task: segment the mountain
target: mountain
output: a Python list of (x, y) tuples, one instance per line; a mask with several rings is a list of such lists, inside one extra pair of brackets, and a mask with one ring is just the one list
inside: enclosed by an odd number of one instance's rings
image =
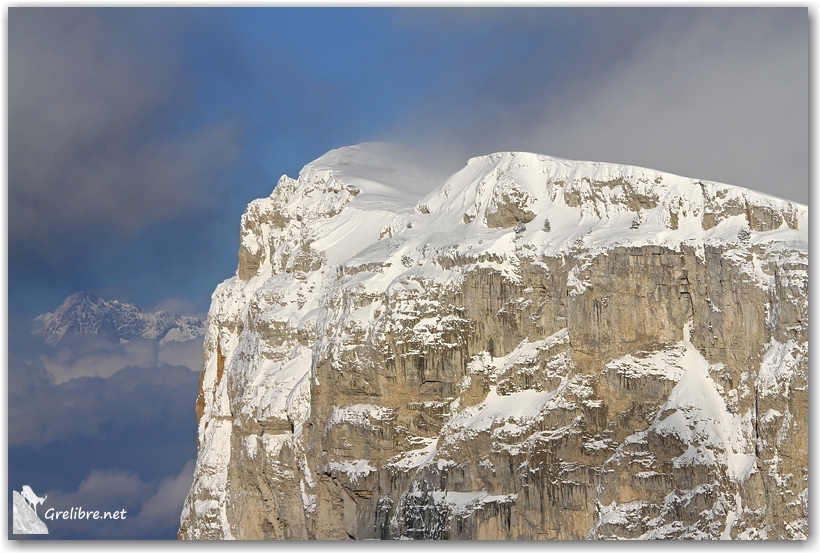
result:
[(370, 144), (336, 150), (305, 166), (296, 180), (283, 175), (270, 197), (251, 202), (242, 218), (238, 270), (213, 293), (205, 339), (205, 364), (197, 401), (198, 455), (194, 481), (181, 515), (180, 539), (607, 539), (611, 538), (806, 539), (808, 529), (808, 208), (741, 188), (631, 166), (566, 160), (528, 153), (499, 153), (470, 159), (463, 169), (442, 182), (404, 159), (394, 146)]
[(203, 323), (197, 318), (160, 311), (155, 313), (144, 313), (135, 305), (115, 300), (105, 300), (87, 292), (79, 292), (70, 296), (52, 313), (45, 313), (35, 318), (33, 324), (33, 333), (42, 335), (48, 343), (56, 343), (67, 336), (92, 335), (103, 336), (113, 341), (123, 342), (139, 338), (159, 341), (161, 345), (171, 342), (184, 342), (203, 335), (205, 331)]

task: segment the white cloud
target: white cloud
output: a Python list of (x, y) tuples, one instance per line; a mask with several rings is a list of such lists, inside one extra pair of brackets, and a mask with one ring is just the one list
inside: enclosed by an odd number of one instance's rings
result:
[(159, 349), (158, 354), (158, 362), (171, 365), (184, 366), (197, 373), (201, 371), (204, 363), (203, 353), (204, 337), (200, 337), (186, 342), (169, 342)]
[(73, 507), (82, 507), (84, 511), (126, 511), (124, 520), (96, 520), (47, 521), (50, 531), (56, 532), (57, 537), (73, 536), (75, 532), (87, 539), (131, 539), (155, 534), (159, 531), (172, 531), (178, 528), (180, 515), (184, 501), (193, 480), (195, 461), (191, 458), (179, 473), (170, 475), (159, 482), (143, 481), (136, 473), (119, 470), (92, 470), (75, 491), (66, 493), (58, 490), (52, 490), (45, 494), (47, 498), (40, 510), (41, 518), (47, 509), (69, 510)]
[(167, 477), (160, 483), (156, 492), (143, 504), (137, 517), (137, 523), (141, 526), (148, 528), (169, 525), (169, 521), (175, 521), (171, 524), (176, 524), (182, 511), (183, 503), (192, 485), (195, 465), (195, 460), (189, 460), (179, 474)]
[(97, 376), (106, 379), (126, 367), (148, 368), (163, 364), (184, 366), (198, 373), (203, 366), (203, 338), (199, 337), (185, 342), (170, 342), (160, 347), (156, 341), (146, 340), (136, 340), (120, 344), (114, 343), (98, 337), (78, 337), (64, 342), (56, 353), (44, 353), (38, 357), (57, 385), (76, 378)]
[(164, 311), (186, 316), (193, 316), (205, 322), (208, 313), (202, 311), (203, 306), (209, 305), (209, 296), (192, 299), (176, 296), (164, 298), (160, 300), (152, 306), (144, 311), (154, 313), (160, 311)]
[(8, 438), (10, 447), (40, 447), (54, 441), (74, 442), (75, 438), (85, 436), (115, 440), (124, 432), (136, 429), (140, 431), (154, 427), (157, 433), (153, 438), (160, 439), (164, 433), (189, 432), (193, 441), (195, 433), (193, 407), (197, 390), (198, 373), (179, 367), (125, 368), (106, 378), (72, 379), (58, 386), (44, 376), (48, 374), (39, 361), (28, 364), (16, 363), (9, 368)]
[(133, 472), (118, 470), (92, 470), (86, 479), (81, 482), (77, 490), (73, 492), (52, 491), (48, 492), (48, 499), (42, 506), (47, 509), (68, 510), (72, 507), (81, 507), (85, 510), (100, 510), (100, 511), (125, 509), (127, 511), (134, 511), (153, 494), (151, 483), (144, 482)]
[(73, 340), (70, 345), (62, 346), (55, 355), (41, 355), (40, 360), (48, 371), (54, 378), (57, 385), (72, 379), (87, 376), (98, 376), (106, 379), (127, 366), (141, 367), (156, 366), (158, 361), (156, 342), (145, 340), (137, 340), (123, 344), (117, 344), (98, 339)]

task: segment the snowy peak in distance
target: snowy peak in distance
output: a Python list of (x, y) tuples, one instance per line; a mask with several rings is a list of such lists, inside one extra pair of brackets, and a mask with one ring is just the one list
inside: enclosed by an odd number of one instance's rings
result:
[(78, 292), (68, 297), (54, 312), (42, 314), (33, 320), (33, 333), (43, 336), (46, 342), (53, 344), (68, 336), (103, 336), (112, 341), (123, 342), (138, 339), (158, 340), (162, 344), (170, 342), (186, 342), (204, 334), (204, 324), (198, 318), (161, 311), (154, 313), (143, 313), (136, 305), (116, 300), (104, 300), (89, 292)]

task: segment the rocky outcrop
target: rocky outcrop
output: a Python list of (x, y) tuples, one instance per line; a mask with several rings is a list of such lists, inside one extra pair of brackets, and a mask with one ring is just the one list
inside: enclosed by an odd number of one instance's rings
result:
[(802, 539), (808, 534), (808, 208), (738, 188), (633, 167), (562, 160), (533, 154), (507, 153), (476, 158), (443, 183), (425, 177), (421, 169), (404, 163), (381, 144), (335, 150), (304, 168), (296, 180), (283, 176), (270, 197), (252, 202), (243, 218), (239, 271), (215, 290), (207, 326), (205, 360), (197, 406), (199, 436), (196, 475), (181, 517), (180, 539), (562, 539), (673, 538)]

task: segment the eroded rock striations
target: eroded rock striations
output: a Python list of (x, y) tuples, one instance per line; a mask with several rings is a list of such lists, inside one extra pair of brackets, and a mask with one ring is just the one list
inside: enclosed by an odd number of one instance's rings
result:
[(205, 358), (198, 401), (198, 456), (194, 482), (183, 509), (179, 537), (186, 539), (397, 539), (806, 538), (808, 527), (808, 207), (731, 186), (695, 180), (641, 168), (565, 160), (525, 153), (503, 153), (475, 158), (443, 183), (400, 161), (388, 146), (375, 144), (335, 150), (303, 168), (297, 180), (283, 176), (269, 198), (253, 201), (242, 218), (238, 274), (216, 288), (208, 318)]

